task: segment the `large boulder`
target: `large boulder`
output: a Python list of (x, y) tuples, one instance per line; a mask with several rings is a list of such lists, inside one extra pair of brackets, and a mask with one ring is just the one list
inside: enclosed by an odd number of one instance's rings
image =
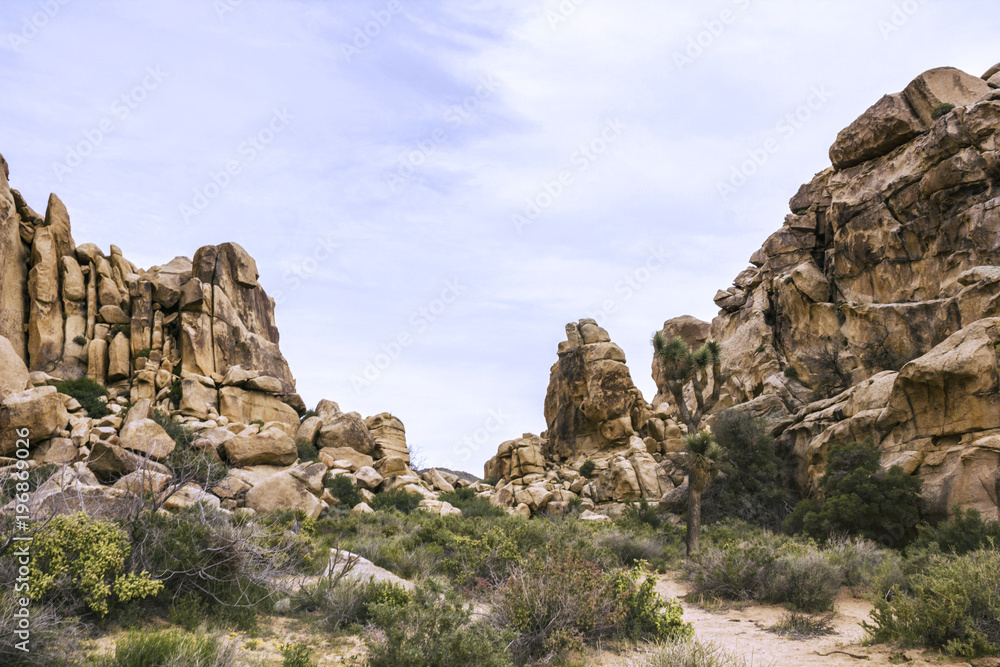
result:
[(567, 340), (559, 344), (558, 360), (551, 370), (549, 385), (545, 401), (545, 416), (548, 427), (545, 455), (550, 460), (563, 460), (573, 456), (590, 454), (617, 446), (625, 447), (633, 433), (632, 410), (644, 404), (641, 395), (632, 382), (623, 352), (593, 320), (584, 319), (566, 326)]
[(274, 430), (270, 430), (263, 433), (251, 435), (240, 435), (225, 441), (222, 446), (227, 458), (232, 465), (240, 467), (258, 465), (289, 465), (295, 463), (298, 457), (297, 447), (293, 439), (283, 433)]
[(69, 416), (64, 404), (55, 387), (44, 386), (10, 394), (0, 404), (0, 455), (9, 456), (18, 448), (18, 441), (27, 439), (31, 444), (53, 437), (68, 425)]
[(0, 336), (0, 401), (12, 394), (20, 392), (31, 387), (29, 372), (23, 360), (14, 349), (11, 343), (7, 338)]
[(264, 513), (282, 509), (290, 509), (302, 511), (308, 516), (315, 519), (328, 505), (311, 492), (307, 485), (288, 472), (280, 472), (266, 478), (253, 486), (246, 494), (245, 505), (249, 508)]
[(161, 426), (151, 419), (137, 419), (127, 423), (122, 427), (119, 437), (120, 446), (159, 461), (166, 459), (175, 449), (176, 443)]
[(373, 457), (377, 459), (392, 456), (404, 458), (409, 464), (410, 456), (406, 441), (403, 423), (397, 418), (388, 413), (382, 413), (365, 419), (365, 423), (375, 443)]
[(370, 455), (375, 453), (376, 444), (365, 422), (357, 412), (335, 415), (322, 423), (317, 438), (317, 448), (349, 448), (361, 454)]
[(299, 425), (299, 417), (295, 410), (275, 396), (259, 392), (247, 391), (234, 387), (224, 387), (219, 390), (219, 413), (232, 421), (248, 424), (258, 420), (265, 423), (274, 422), (279, 422), (284, 425), (286, 433), (290, 436), (295, 434)]

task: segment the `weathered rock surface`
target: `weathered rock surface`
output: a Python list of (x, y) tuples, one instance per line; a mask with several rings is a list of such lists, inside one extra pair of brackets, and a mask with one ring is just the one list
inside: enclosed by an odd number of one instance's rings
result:
[(289, 465), (297, 461), (297, 450), (294, 440), (285, 434), (273, 430), (253, 435), (241, 435), (225, 441), (222, 446), (227, 458), (232, 465), (239, 466), (270, 465)]

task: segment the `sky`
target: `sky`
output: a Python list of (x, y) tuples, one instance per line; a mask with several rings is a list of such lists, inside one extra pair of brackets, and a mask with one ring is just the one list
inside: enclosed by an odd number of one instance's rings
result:
[(408, 440), (425, 464), (476, 472), (504, 440), (544, 430), (543, 404), (551, 366), (568, 322), (594, 317), (625, 351), (635, 384), (652, 400), (650, 335), (667, 319), (686, 314), (710, 321), (718, 312), (711, 298), (747, 266), (750, 255), (783, 223), (792, 194), (829, 164), (828, 149), (838, 133), (873, 103), (932, 67), (953, 66), (979, 76), (1000, 59), (1000, 14), (986, 1), (894, 0), (441, 0), (437, 2), (290, 0), (4, 0), (0, 11), (0, 150), (11, 167), (11, 183), (39, 211), (53, 191), (68, 205), (76, 243), (116, 244), (132, 262), (146, 269), (213, 244), (235, 241), (255, 257), (264, 289), (275, 299), (281, 346), (308, 406), (324, 398), (365, 416), (390, 411), (405, 423)]

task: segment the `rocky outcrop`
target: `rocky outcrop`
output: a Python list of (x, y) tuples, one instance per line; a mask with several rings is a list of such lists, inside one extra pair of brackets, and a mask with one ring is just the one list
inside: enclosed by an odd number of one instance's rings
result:
[(986, 81), (951, 68), (939, 68), (918, 76), (903, 92), (883, 98), (840, 134), (830, 151), (833, 165), (802, 187), (790, 203), (792, 214), (751, 258), (751, 265), (717, 301), (723, 311), (712, 323), (711, 335), (722, 342), (727, 382), (718, 408), (741, 404), (769, 414), (773, 432), (796, 457), (800, 487), (814, 490), (831, 443), (869, 438), (883, 446), (886, 466), (897, 463), (923, 479), (928, 511), (943, 515), (952, 501), (980, 508), (987, 516), (997, 517), (996, 455), (990, 445), (996, 360), (991, 341), (1000, 311), (1000, 258), (995, 240), (1000, 229), (1000, 95)]
[[(400, 487), (421, 496), (430, 512), (455, 513), (437, 501), (437, 493), (472, 484), (439, 473), (420, 476), (411, 469), (403, 421), (385, 412), (366, 419), (357, 413), (343, 413), (334, 401), (320, 401), (316, 415), (301, 419), (307, 411), (279, 349), (273, 302), (259, 283), (256, 262), (236, 243), (202, 247), (191, 260), (181, 256), (146, 271), (129, 262), (116, 245), (106, 253), (93, 244), (74, 244), (67, 207), (53, 194), (42, 218), (9, 188), (6, 162), (0, 157), (0, 408), (0, 457), (27, 452), (29, 468), (52, 463), (64, 467), (43, 486), (48, 510), (87, 509), (106, 501), (108, 511), (134, 506), (143, 496), (160, 498), (164, 509), (174, 510), (200, 503), (229, 510), (244, 506), (261, 512), (290, 507), (314, 516), (339, 501), (326, 490), (331, 477), (348, 476), (368, 501), (378, 492)], [(192, 452), (175, 455), (178, 448), (195, 450), (228, 467), (229, 475), (213, 489), (206, 489), (171, 472)], [(86, 376), (107, 388), (101, 416), (88, 414), (80, 402), (49, 385)], [(0, 477), (14, 472), (13, 460), (0, 459)], [(300, 453), (320, 449), (317, 461), (300, 461)]]
[[(576, 502), (585, 510), (600, 506), (614, 515), (621, 512), (623, 504), (644, 498), (656, 503), (685, 477), (679, 468), (681, 431), (669, 414), (669, 405), (665, 404), (662, 412), (655, 412), (647, 405), (632, 380), (622, 350), (610, 340), (610, 336), (592, 320), (583, 320), (566, 326), (567, 338), (558, 348), (558, 360), (552, 368), (544, 410), (549, 428), (540, 436), (529, 433), (500, 445), (497, 454), (484, 465), (485, 478), (494, 485), (491, 501), (516, 513), (562, 515)], [(707, 338), (708, 326), (689, 317), (674, 322), (674, 328), (693, 342)]]
[(646, 406), (629, 373), (624, 352), (610, 340), (609, 334), (592, 320), (587, 319), (566, 326), (567, 340), (559, 344), (558, 360), (552, 368), (545, 403), (545, 417), (548, 428), (544, 455), (554, 460), (563, 460), (572, 456), (592, 454), (614, 447), (626, 445), (641, 421)]

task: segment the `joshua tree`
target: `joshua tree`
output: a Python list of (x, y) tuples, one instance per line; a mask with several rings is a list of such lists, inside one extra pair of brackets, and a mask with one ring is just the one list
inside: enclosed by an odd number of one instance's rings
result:
[[(652, 341), (655, 356), (661, 366), (663, 383), (672, 395), (681, 420), (686, 425), (689, 434), (695, 434), (699, 431), (702, 421), (710, 409), (717, 403), (724, 380), (721, 369), (721, 346), (716, 340), (709, 340), (695, 352), (679, 336), (668, 340), (662, 332), (655, 332)], [(685, 390), (690, 385), (696, 404), (692, 411), (685, 398)], [(706, 397), (704, 392), (710, 380), (712, 387), (710, 395)]]
[(717, 466), (723, 455), (723, 450), (714, 440), (712, 433), (707, 429), (698, 433), (688, 434), (685, 438), (685, 447), (687, 454), (686, 466), (689, 479), (688, 496), (687, 553), (689, 557), (697, 554), (700, 550), (701, 506), (702, 494), (711, 482)]

